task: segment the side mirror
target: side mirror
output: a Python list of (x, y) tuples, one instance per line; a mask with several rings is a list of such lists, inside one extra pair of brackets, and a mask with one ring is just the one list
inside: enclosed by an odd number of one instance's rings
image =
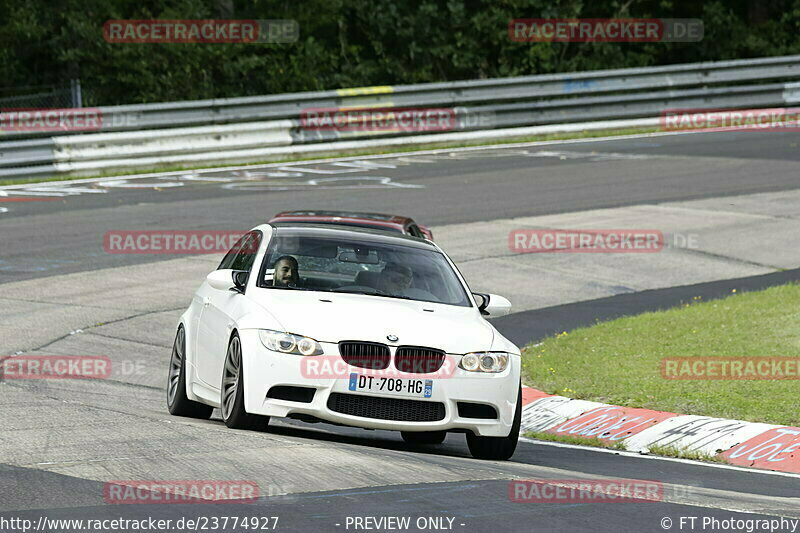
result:
[(232, 290), (238, 292), (243, 292), (246, 284), (248, 272), (228, 269), (220, 269), (212, 272), (207, 276), (206, 280), (212, 288), (219, 290)]
[(234, 270), (232, 276), (234, 287), (230, 290), (234, 290), (240, 293), (244, 293), (248, 277), (248, 271), (242, 271)]
[(512, 306), (510, 301), (504, 297), (499, 295), (483, 293), (472, 293), (483, 301), (479, 305), (479, 310), (483, 316), (498, 317), (509, 314)]

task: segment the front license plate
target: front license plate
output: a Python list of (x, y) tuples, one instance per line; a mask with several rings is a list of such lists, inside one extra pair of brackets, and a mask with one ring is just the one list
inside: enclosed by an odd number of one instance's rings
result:
[(359, 392), (372, 392), (411, 397), (430, 398), (432, 394), (433, 380), (427, 379), (408, 379), (361, 375), (356, 373), (351, 373), (349, 381), (349, 390)]

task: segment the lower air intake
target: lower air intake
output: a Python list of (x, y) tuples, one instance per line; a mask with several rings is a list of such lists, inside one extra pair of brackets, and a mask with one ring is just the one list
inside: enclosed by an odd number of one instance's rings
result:
[(435, 402), (377, 397), (338, 393), (332, 393), (329, 397), (327, 404), (329, 409), (336, 412), (353, 416), (376, 419), (397, 421), (418, 422), (430, 422), (443, 420), (445, 416), (445, 407), (443, 403)]

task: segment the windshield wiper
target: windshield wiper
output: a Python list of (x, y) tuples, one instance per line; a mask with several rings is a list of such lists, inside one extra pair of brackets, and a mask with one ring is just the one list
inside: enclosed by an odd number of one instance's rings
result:
[(326, 290), (330, 292), (342, 294), (346, 293), (349, 294), (375, 295), (381, 295), (377, 292), (370, 292), (359, 290), (347, 290), (331, 289)]
[(382, 294), (374, 294), (377, 296), (400, 299), (409, 300), (413, 300), (415, 299), (407, 296), (398, 295)]
[(415, 300), (415, 299), (407, 296), (386, 294), (377, 291), (373, 292), (361, 291), (349, 291), (351, 290), (344, 291), (335, 289), (319, 288), (309, 288), (285, 286), (266, 286), (262, 288), (270, 289), (293, 290), (324, 292), (329, 292), (343, 294), (357, 294), (375, 296), (398, 299), (409, 300)]
[(375, 296), (390, 298), (402, 299), (407, 300), (413, 300), (413, 298), (407, 296), (386, 294), (386, 293), (375, 292), (355, 291), (334, 291), (340, 293), (359, 294)]

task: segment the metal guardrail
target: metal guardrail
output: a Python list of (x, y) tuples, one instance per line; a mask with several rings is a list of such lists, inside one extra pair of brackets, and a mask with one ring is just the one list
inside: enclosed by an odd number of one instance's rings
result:
[[(800, 79), (800, 55), (780, 57), (495, 79), (398, 86), (387, 86), (212, 100), (102, 107), (103, 125), (99, 132), (67, 135), (39, 134), (40, 139), (14, 140), (38, 135), (31, 132), (3, 132), (0, 144), (0, 178), (85, 173), (180, 164), (198, 160), (228, 162), (242, 156), (241, 163), (280, 154), (276, 147), (398, 137), (403, 134), (372, 131), (350, 132), (304, 129), (300, 122), (301, 113), (308, 108), (355, 108), (360, 107), (413, 108), (454, 107), (455, 125), (452, 132), (472, 132), (503, 129), (604, 120), (656, 117), (667, 108), (741, 108), (780, 107), (800, 100), (798, 83), (786, 83)], [(416, 134), (420, 143), (434, 142), (449, 133)], [(199, 157), (210, 152), (221, 154), (217, 160)]]

